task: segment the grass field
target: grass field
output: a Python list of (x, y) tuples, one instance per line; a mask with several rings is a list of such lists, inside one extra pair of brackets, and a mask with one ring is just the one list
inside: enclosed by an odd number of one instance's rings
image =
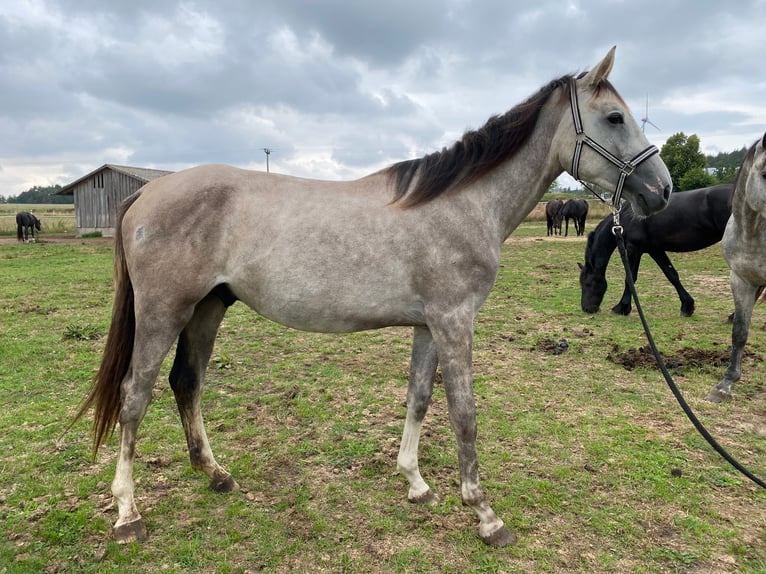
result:
[[(407, 482), (394, 468), (403, 424), (411, 330), (398, 328), (341, 336), (311, 334), (280, 328), (238, 304), (230, 309), (220, 331), (202, 402), (209, 436), (219, 462), (234, 474), (243, 490), (221, 496), (208, 490), (206, 478), (190, 469), (185, 441), (167, 378), (168, 360), (156, 385), (153, 402), (140, 429), (135, 472), (137, 502), (150, 530), (147, 542), (120, 546), (111, 541), (110, 528), (116, 517), (109, 488), (115, 466), (116, 436), (92, 460), (88, 420), (64, 433), (97, 368), (110, 318), (112, 249), (101, 241), (0, 245), (0, 448), (4, 454), (0, 463), (0, 572), (250, 572), (449, 573), (766, 572), (766, 492), (744, 479), (704, 443), (678, 407), (660, 375), (639, 349), (646, 343), (638, 316), (586, 315), (580, 312), (576, 262), (582, 261), (585, 237), (545, 238), (545, 223), (527, 222), (507, 241), (496, 286), (477, 320), (474, 361), (481, 477), (493, 507), (520, 539), (515, 546), (492, 550), (477, 539), (475, 515), (460, 503), (456, 455), (442, 388), (436, 389), (421, 441), (421, 472), (443, 501), (431, 509), (406, 502)], [(655, 336), (689, 402), (715, 437), (757, 475), (766, 476), (766, 312), (757, 306), (740, 383), (731, 402), (716, 406), (701, 399), (723, 373), (731, 331), (725, 320), (732, 307), (726, 266), (717, 247), (671, 258), (698, 306), (693, 318), (680, 318), (677, 295), (651, 261), (645, 260), (637, 287)], [(616, 257), (609, 269), (605, 310), (615, 304), (623, 289)], [(562, 338), (569, 343), (566, 352), (554, 356), (550, 351)]]
[(16, 236), (16, 229), (15, 216), (20, 211), (28, 211), (34, 214), (41, 220), (41, 234), (75, 234), (75, 216), (73, 204), (12, 204), (0, 204), (0, 236)]

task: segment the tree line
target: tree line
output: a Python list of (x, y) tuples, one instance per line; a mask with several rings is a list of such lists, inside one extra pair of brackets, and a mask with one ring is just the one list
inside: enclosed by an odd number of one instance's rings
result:
[(72, 204), (74, 200), (73, 195), (55, 195), (61, 188), (60, 184), (51, 186), (34, 186), (28, 190), (23, 192), (18, 195), (5, 197), (0, 196), (0, 203), (12, 204)]
[(684, 191), (724, 183), (733, 183), (739, 167), (747, 152), (747, 146), (731, 152), (720, 152), (715, 155), (705, 155), (700, 150), (700, 141), (697, 135), (693, 134), (687, 137), (684, 133), (680, 132), (670, 137), (662, 147), (660, 154), (670, 173), (675, 191)]

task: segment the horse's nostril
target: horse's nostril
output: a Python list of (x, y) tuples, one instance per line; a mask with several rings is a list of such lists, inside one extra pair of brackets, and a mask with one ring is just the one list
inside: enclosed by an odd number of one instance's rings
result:
[(666, 203), (669, 199), (672, 190), (672, 186), (669, 184), (667, 185), (666, 185), (663, 191), (663, 196)]

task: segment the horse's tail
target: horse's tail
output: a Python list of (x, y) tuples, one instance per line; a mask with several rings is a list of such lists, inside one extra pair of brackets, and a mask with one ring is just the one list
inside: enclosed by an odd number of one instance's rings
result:
[(121, 395), (121, 384), (130, 367), (134, 343), (135, 327), (134, 293), (127, 266), (122, 238), (122, 224), (125, 213), (138, 198), (140, 193), (136, 193), (124, 201), (119, 207), (115, 231), (115, 249), (114, 276), (115, 292), (112, 313), (112, 319), (100, 367), (93, 386), (72, 423), (80, 419), (90, 408), (94, 406), (94, 436), (93, 449), (94, 457), (108, 435), (112, 433), (118, 421), (122, 404)]
[(23, 241), (23, 227), (21, 223), (17, 223), (17, 239), (19, 242)]

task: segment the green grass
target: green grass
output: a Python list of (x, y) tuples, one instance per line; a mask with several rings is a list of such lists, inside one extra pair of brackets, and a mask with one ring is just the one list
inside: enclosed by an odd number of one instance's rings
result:
[[(223, 322), (202, 401), (208, 432), (219, 462), (234, 474), (243, 490), (225, 495), (209, 492), (206, 479), (190, 469), (183, 434), (167, 379), (168, 358), (139, 434), (135, 473), (137, 502), (150, 530), (146, 543), (121, 546), (111, 541), (110, 528), (116, 517), (109, 489), (116, 457), (116, 436), (91, 460), (88, 420), (64, 433), (97, 368), (108, 328), (112, 293), (111, 247), (81, 242), (70, 244), (0, 245), (0, 448), (4, 454), (0, 463), (0, 572), (439, 572), (766, 572), (766, 494), (734, 471), (701, 440), (674, 401), (658, 371), (643, 367), (628, 371), (606, 358), (615, 347), (622, 351), (646, 345), (638, 318), (580, 312), (576, 262), (582, 260), (584, 237), (546, 238), (544, 224), (526, 221), (506, 245), (497, 284), (476, 323), (474, 365), (482, 484), (494, 508), (520, 538), (515, 546), (496, 550), (478, 541), (474, 514), (460, 503), (456, 454), (442, 387), (437, 386), (421, 442), (421, 472), (443, 501), (432, 509), (406, 502), (407, 483), (394, 469), (403, 419), (411, 330), (400, 328), (348, 335), (318, 335), (284, 329), (235, 304)], [(690, 348), (726, 351), (731, 329), (724, 321), (732, 307), (726, 268), (717, 246), (696, 253), (671, 255), (683, 281), (698, 303), (693, 318), (680, 318), (677, 295), (650, 260), (644, 261), (637, 287), (659, 347), (668, 355)], [(725, 447), (760, 476), (766, 475), (764, 311), (757, 307), (742, 376), (731, 403), (715, 406), (700, 399), (724, 372), (719, 366), (682, 367), (676, 380), (700, 418)], [(622, 280), (616, 258), (609, 269), (605, 310), (621, 296)], [(542, 341), (566, 339), (570, 346), (561, 356), (545, 353)]]

